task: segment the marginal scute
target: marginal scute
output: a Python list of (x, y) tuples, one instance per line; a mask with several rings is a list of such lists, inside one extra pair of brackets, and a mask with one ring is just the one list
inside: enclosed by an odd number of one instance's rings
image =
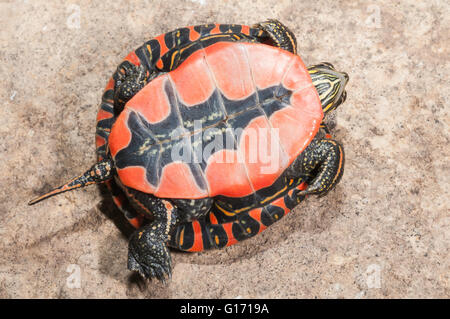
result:
[(126, 60), (137, 66), (141, 64), (139, 59), (134, 51), (131, 52), (126, 56), (124, 60)]
[(113, 116), (113, 114), (102, 109), (100, 109), (97, 115), (97, 122), (105, 119), (112, 118)]

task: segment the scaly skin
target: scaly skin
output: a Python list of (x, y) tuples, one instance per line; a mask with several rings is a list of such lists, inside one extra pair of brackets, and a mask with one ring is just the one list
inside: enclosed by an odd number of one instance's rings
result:
[(343, 174), (345, 161), (343, 148), (337, 141), (327, 138), (323, 139), (314, 139), (304, 151), (299, 156), (290, 168), (303, 176), (311, 176), (313, 178), (306, 189), (297, 194), (301, 196), (312, 195), (324, 195), (330, 191), (340, 180)]
[(139, 272), (144, 278), (156, 278), (164, 282), (166, 276), (171, 277), (172, 264), (170, 255), (167, 244), (170, 239), (170, 234), (177, 221), (177, 208), (168, 201), (128, 188), (123, 188), (135, 209), (153, 219), (151, 223), (142, 227), (134, 232), (130, 238), (129, 242), (128, 269)]
[(253, 27), (262, 29), (265, 33), (269, 35), (269, 36), (273, 42), (274, 46), (278, 47), (282, 49), (290, 52), (297, 55), (297, 46), (296, 37), (288, 27), (284, 25), (279, 21), (275, 19), (270, 19), (263, 22), (254, 25)]

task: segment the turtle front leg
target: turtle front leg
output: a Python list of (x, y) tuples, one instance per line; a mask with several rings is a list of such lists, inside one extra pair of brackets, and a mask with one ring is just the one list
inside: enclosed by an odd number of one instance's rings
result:
[(150, 195), (134, 191), (130, 197), (133, 203), (139, 205), (140, 210), (155, 217), (153, 222), (135, 231), (132, 235), (129, 242), (128, 265), (128, 269), (135, 271), (147, 279), (156, 278), (164, 283), (167, 275), (170, 279), (172, 270), (172, 263), (168, 247), (168, 243), (170, 239), (170, 233), (177, 220), (177, 209), (169, 201), (157, 198)]
[(257, 24), (252, 27), (258, 28), (264, 31), (270, 38), (274, 42), (275, 46), (290, 52), (296, 55), (297, 49), (297, 45), (296, 38), (292, 31), (288, 30), (290, 29), (284, 25), (279, 21), (275, 19), (268, 19), (268, 20)]
[(116, 116), (123, 110), (125, 104), (147, 84), (147, 83), (158, 75), (158, 72), (156, 71), (151, 72), (141, 65), (137, 66), (133, 64), (128, 61), (124, 61), (118, 66), (117, 70), (114, 74), (113, 77), (115, 81), (114, 94), (114, 112)]
[(298, 192), (297, 196), (311, 195), (309, 194), (324, 195), (330, 191), (340, 180), (344, 171), (344, 163), (345, 159), (343, 147), (336, 141), (329, 138), (324, 139), (314, 139), (310, 144), (299, 156), (290, 168), (289, 174), (296, 175), (306, 176), (308, 181), (308, 185), (306, 189)]

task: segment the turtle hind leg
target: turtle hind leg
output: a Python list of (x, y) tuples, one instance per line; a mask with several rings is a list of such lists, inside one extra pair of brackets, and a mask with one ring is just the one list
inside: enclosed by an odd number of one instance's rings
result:
[(324, 195), (334, 188), (340, 180), (344, 171), (344, 163), (345, 159), (343, 147), (336, 141), (328, 138), (323, 139), (314, 139), (309, 146), (305, 149), (292, 166), (291, 169), (298, 172), (303, 176), (308, 176), (309, 184), (305, 190), (299, 192), (298, 195), (301, 196), (313, 194), (316, 195)]
[(297, 45), (296, 38), (292, 31), (288, 30), (290, 29), (284, 25), (279, 21), (275, 19), (269, 19), (253, 26), (254, 28), (258, 28), (264, 31), (274, 43), (278, 47), (294, 54), (298, 53), (297, 52)]
[(166, 276), (170, 279), (172, 271), (172, 263), (171, 258), (167, 244), (169, 237), (167, 230), (170, 227), (168, 218), (159, 218), (151, 223), (135, 231), (132, 235), (129, 241), (128, 264), (128, 270), (136, 271), (143, 277), (148, 279), (155, 278), (165, 283)]
[(165, 283), (166, 277), (171, 278), (172, 264), (169, 250), (167, 245), (170, 238), (170, 233), (177, 221), (177, 209), (167, 200), (157, 198), (151, 195), (130, 189), (126, 189), (127, 194), (135, 208), (145, 215), (151, 215), (154, 221), (137, 230), (132, 234), (129, 241), (128, 268), (133, 271), (137, 271), (139, 274), (148, 279), (155, 278)]
[(157, 235), (164, 226), (162, 223), (154, 222), (136, 231), (131, 236), (129, 244), (128, 265), (128, 269), (138, 272), (142, 277), (150, 279), (152, 278), (156, 278), (161, 281), (165, 282), (166, 276), (171, 277), (171, 257), (166, 243), (166, 239)]

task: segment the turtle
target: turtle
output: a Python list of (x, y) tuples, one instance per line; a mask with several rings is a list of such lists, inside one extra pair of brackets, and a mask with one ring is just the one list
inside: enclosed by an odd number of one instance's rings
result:
[(325, 116), (345, 101), (347, 94), (345, 88), (349, 78), (347, 73), (337, 71), (331, 63), (320, 63), (307, 68), (297, 54), (297, 43), (294, 34), (278, 20), (271, 19), (253, 26), (218, 24), (185, 27), (156, 37), (130, 53), (120, 65), (106, 86), (97, 117), (96, 141), (98, 161), (83, 174), (31, 201), (30, 205), (60, 193), (92, 184), (107, 183), (115, 202), (136, 229), (129, 239), (128, 268), (149, 279), (154, 278), (164, 281), (173, 274), (169, 247), (184, 251), (195, 252), (229, 246), (258, 234), (280, 219), (309, 195), (325, 195), (339, 183), (344, 171), (345, 156), (342, 144), (333, 139), (323, 121)]

